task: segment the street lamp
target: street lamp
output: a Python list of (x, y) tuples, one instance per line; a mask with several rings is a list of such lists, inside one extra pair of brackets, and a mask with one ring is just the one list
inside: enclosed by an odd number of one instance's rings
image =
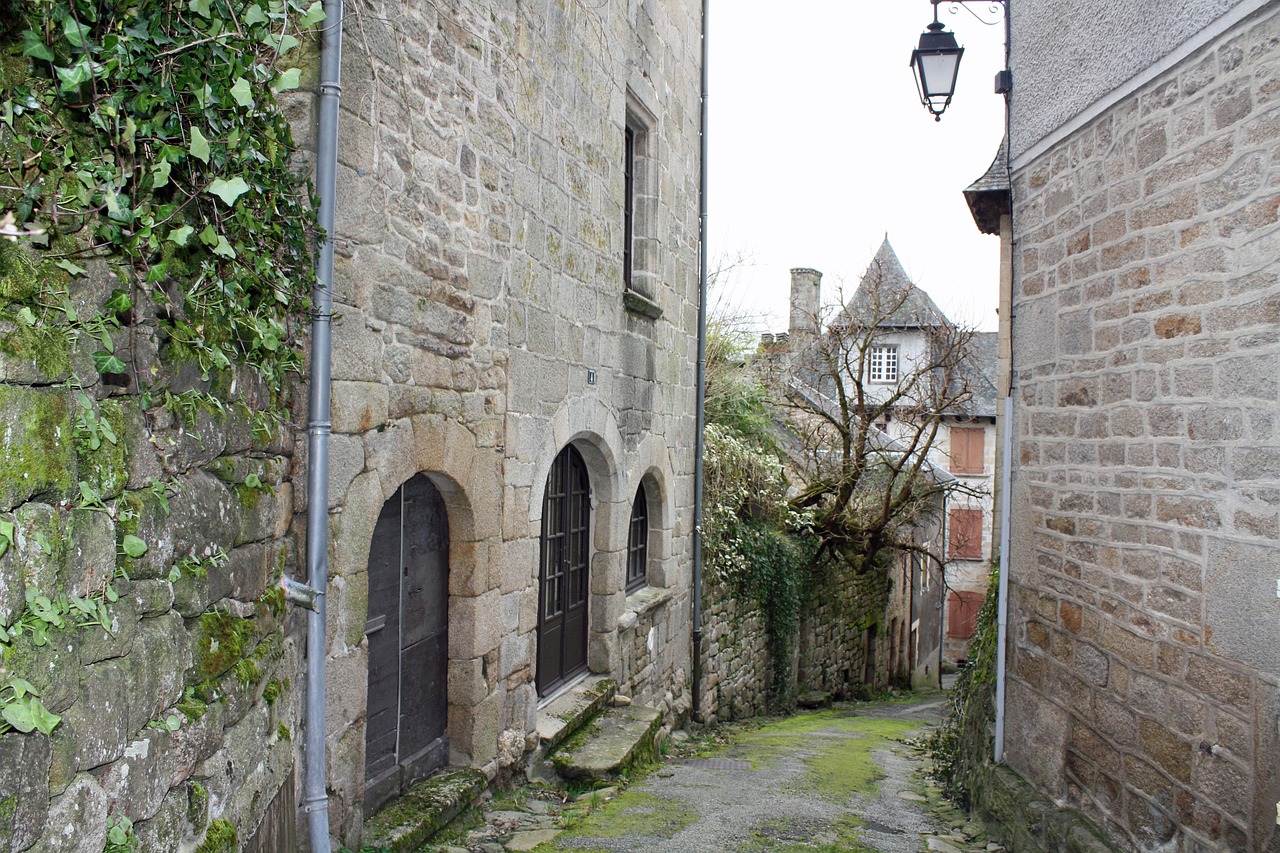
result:
[[(968, 3), (983, 3), (996, 12), (1002, 7), (1007, 21), (1007, 0), (930, 0), (934, 8), (934, 19), (920, 36), (918, 47), (912, 52), (911, 65), (921, 102), (939, 122), (954, 93), (960, 60), (965, 49), (959, 46), (953, 33), (945, 29), (938, 19), (938, 5), (944, 2), (958, 6)], [(1011, 89), (1011, 72), (1007, 68), (996, 75), (995, 92), (1006, 95)], [(981, 23), (993, 25), (998, 21), (988, 21), (971, 12)]]

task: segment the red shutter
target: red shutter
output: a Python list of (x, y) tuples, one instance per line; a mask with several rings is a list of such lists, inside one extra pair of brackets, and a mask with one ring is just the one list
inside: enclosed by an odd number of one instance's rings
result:
[(948, 636), (954, 639), (966, 640), (971, 637), (976, 629), (976, 619), (984, 598), (983, 593), (967, 591), (953, 591), (949, 597), (948, 604)]
[(983, 513), (981, 509), (952, 509), (949, 515), (948, 549), (951, 557), (965, 559), (982, 559), (982, 529)]
[(963, 428), (955, 427), (950, 430), (950, 439), (951, 473), (981, 474), (984, 469), (984, 444), (985, 430), (981, 428)]

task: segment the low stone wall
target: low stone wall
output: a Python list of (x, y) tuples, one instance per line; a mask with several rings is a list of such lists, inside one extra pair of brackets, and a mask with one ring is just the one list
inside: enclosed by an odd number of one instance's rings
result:
[[(802, 601), (797, 635), (789, 645), (793, 657), (784, 687), (790, 697), (801, 691), (823, 691), (837, 698), (853, 698), (866, 683), (868, 629), (874, 626), (884, 642), (872, 642), (874, 676), (868, 687), (873, 690), (888, 687), (890, 675), (887, 631), (880, 627), (885, 621), (894, 579), (889, 574), (873, 572), (859, 577), (849, 568), (827, 573), (820, 584), (810, 587)], [(769, 713), (778, 703), (772, 700), (776, 689), (772, 644), (764, 613), (758, 606), (714, 580), (704, 585), (704, 605), (702, 711), (708, 722), (745, 718)]]
[(1117, 853), (1118, 849), (1105, 842), (1096, 828), (1079, 811), (1061, 807), (1039, 794), (1018, 774), (1005, 765), (988, 765), (974, 775), (976, 784), (974, 792), (975, 814), (994, 837), (998, 839), (1010, 853)]
[[(844, 567), (828, 574), (821, 585), (812, 589), (801, 615), (797, 679), (798, 689), (830, 693), (834, 698), (853, 698), (863, 686), (872, 691), (888, 687), (891, 675), (888, 665), (888, 631), (883, 627), (892, 580), (889, 574), (874, 572), (859, 576), (850, 568)], [(869, 650), (873, 657), (872, 664), (873, 677), (869, 683), (866, 678)]]

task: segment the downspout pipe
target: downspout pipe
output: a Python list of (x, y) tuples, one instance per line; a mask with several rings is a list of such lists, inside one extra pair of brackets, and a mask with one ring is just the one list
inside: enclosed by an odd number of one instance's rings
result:
[(702, 543), (704, 477), (704, 446), (708, 265), (707, 249), (708, 225), (707, 189), (708, 185), (707, 155), (708, 151), (708, 22), (709, 0), (703, 0), (701, 16), (702, 31), (701, 58), (699, 189), (699, 288), (696, 387), (693, 554), (692, 713), (694, 721), (702, 722), (702, 594), (703, 576)]
[[(1010, 549), (1010, 524), (1013, 412), (1013, 342), (1014, 320), (1012, 305), (1012, 292), (1016, 254), (1013, 243), (1015, 238), (1010, 162), (1012, 147), (1012, 88), (1006, 92), (1005, 167), (1010, 190), (1008, 245), (1008, 267), (1008, 281), (1002, 281), (1001, 286), (1008, 289), (1009, 366), (1004, 386), (1005, 395), (1002, 412), (1003, 424), (1000, 481), (1000, 497), (1001, 515), (999, 553), (1000, 557), (998, 588), (996, 686), (993, 761), (998, 764), (1003, 761), (1005, 749), (1005, 706), (1006, 702), (1008, 621), (1008, 581), (1012, 568)], [(1005, 0), (1005, 69), (1011, 69), (1013, 0)]]
[(318, 225), (321, 232), (313, 304), (309, 399), (306, 557), (310, 587), (317, 592), (314, 609), (308, 613), (307, 666), (304, 810), (307, 814), (311, 853), (327, 853), (331, 850), (326, 785), (326, 593), (328, 580), (328, 479), (331, 412), (332, 297), (340, 84), (343, 14), (343, 0), (324, 0), (325, 21), (321, 35), (316, 191), (319, 198)]

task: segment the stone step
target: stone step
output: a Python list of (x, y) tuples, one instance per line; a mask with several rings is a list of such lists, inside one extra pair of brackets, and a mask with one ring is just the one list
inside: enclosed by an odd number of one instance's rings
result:
[(612, 701), (616, 693), (616, 683), (613, 679), (602, 676), (589, 676), (539, 709), (537, 715), (536, 729), (539, 736), (541, 754), (548, 754), (575, 734)]
[(471, 769), (457, 769), (440, 772), (413, 784), (398, 797), (391, 800), (364, 824), (366, 846), (395, 853), (409, 853), (417, 850), (461, 813), (475, 804), (488, 785), (484, 773)]
[(662, 722), (661, 713), (656, 709), (638, 705), (607, 708), (579, 735), (551, 754), (551, 763), (561, 777), (568, 779), (610, 781), (616, 779), (635, 764), (653, 760), (656, 756), (656, 738)]

